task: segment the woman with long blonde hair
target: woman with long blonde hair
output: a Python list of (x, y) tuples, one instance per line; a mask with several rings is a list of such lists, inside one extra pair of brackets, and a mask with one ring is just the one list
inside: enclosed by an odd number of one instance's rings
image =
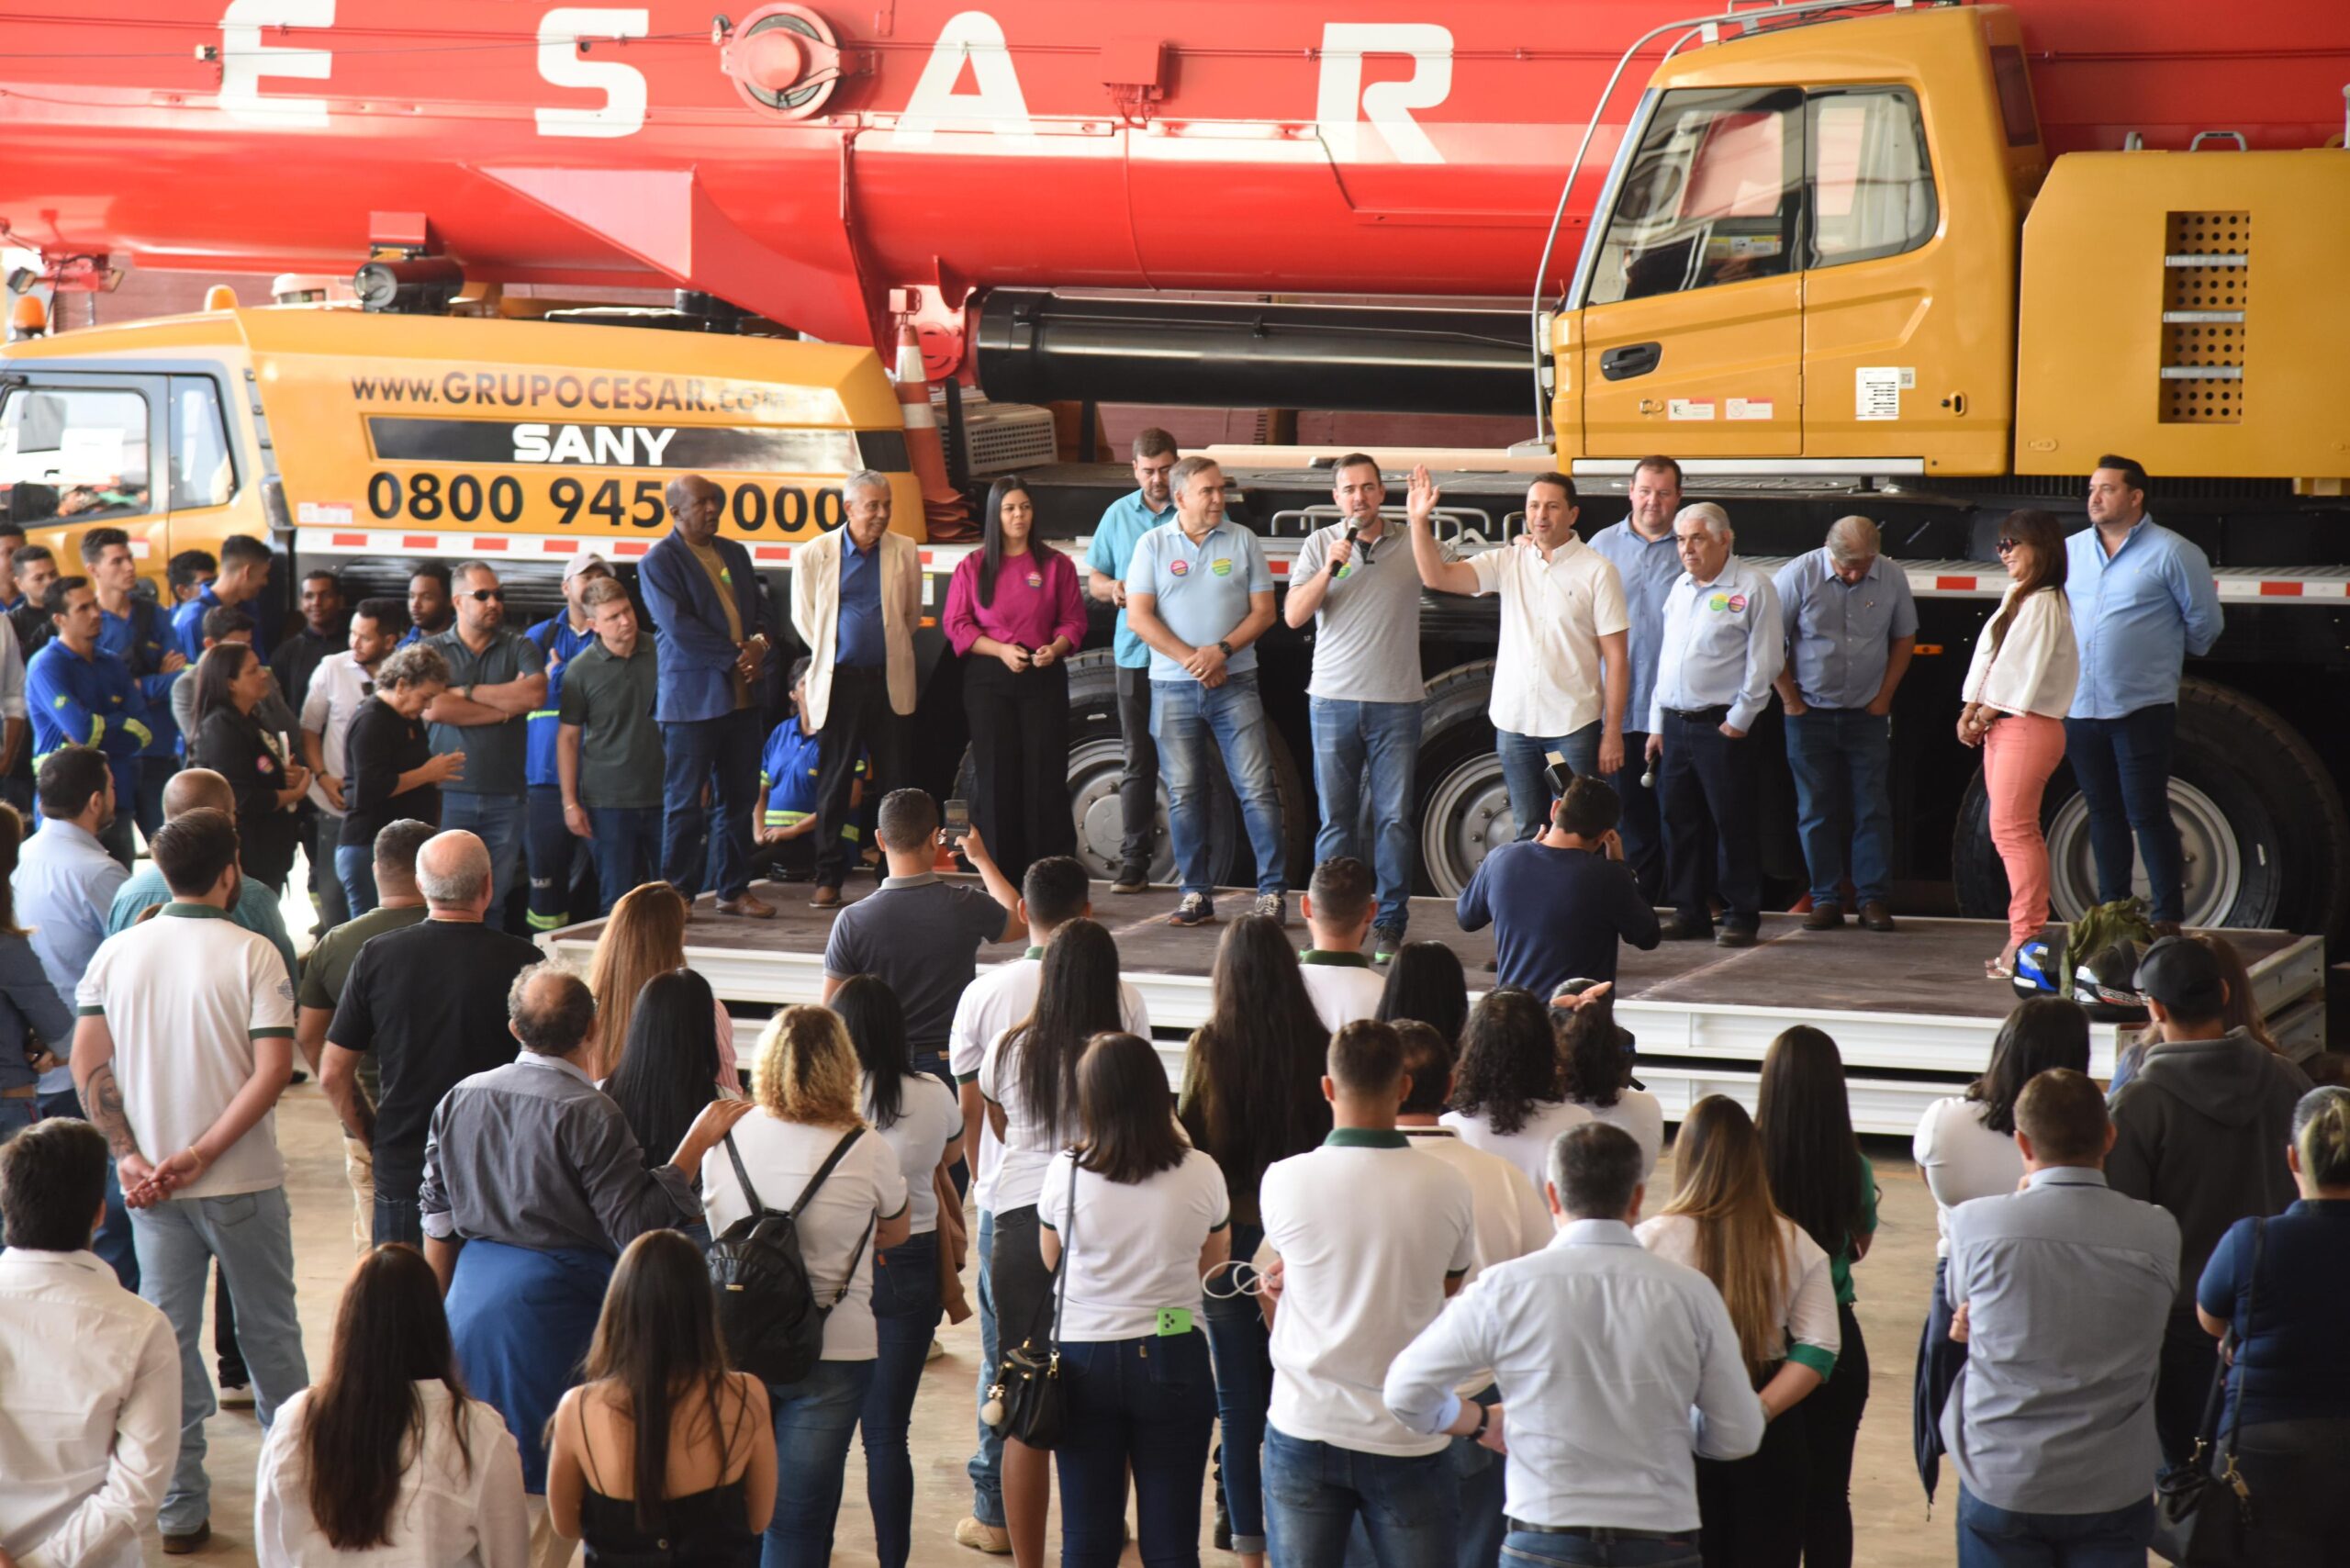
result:
[[(591, 958), (588, 983), (597, 1001), (594, 1075), (599, 1081), (618, 1072), (636, 1002), (646, 982), (656, 976), (688, 967), (683, 945), (690, 905), (682, 894), (665, 880), (645, 883), (621, 897), (609, 914)], [(719, 1059), (718, 1086), (739, 1092), (741, 1086), (732, 1019), (721, 1001), (714, 1003)]]
[(817, 1305), (826, 1310), (821, 1359), (805, 1378), (769, 1388), (780, 1477), (762, 1560), (767, 1568), (822, 1568), (830, 1560), (848, 1450), (873, 1377), (879, 1344), (871, 1295), (875, 1255), (907, 1239), (911, 1227), (909, 1191), (899, 1156), (862, 1118), (862, 1064), (839, 1014), (822, 1006), (796, 1005), (780, 1010), (761, 1035), (756, 1069), (756, 1106), (701, 1163), (701, 1176), (708, 1226), (716, 1236), (761, 1209), (793, 1212), (802, 1257)]
[(1674, 1143), (1675, 1193), (1656, 1216), (1638, 1226), (1635, 1235), (1651, 1252), (1698, 1269), (1718, 1288), (1738, 1333), (1740, 1348), (1770, 1423), (1758, 1452), (1739, 1461), (1696, 1460), (1705, 1568), (1795, 1568), (1802, 1554), (1803, 1513), (1798, 1506), (1809, 1454), (1800, 1423), (1780, 1419), (1833, 1373), (1841, 1340), (1829, 1257), (1772, 1202), (1762, 1146), (1753, 1122), (1737, 1102), (1714, 1094), (1697, 1101), (1682, 1124)]

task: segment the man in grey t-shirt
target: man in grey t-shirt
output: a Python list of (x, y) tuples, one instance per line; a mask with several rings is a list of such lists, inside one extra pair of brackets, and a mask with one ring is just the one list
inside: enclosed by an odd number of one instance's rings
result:
[(451, 670), (450, 686), (424, 711), (434, 752), (461, 750), (466, 757), (463, 772), (442, 785), (442, 828), (477, 834), (491, 853), (494, 889), (488, 924), (503, 929), (507, 898), (520, 855), (527, 790), (525, 768), (527, 714), (543, 707), (548, 687), (544, 651), (532, 640), (505, 626), (505, 592), (493, 567), (477, 561), (462, 564), (454, 573), (455, 625), (426, 641), (442, 654)]
[[(1412, 814), (1424, 688), (1418, 641), (1423, 587), (1406, 542), (1391, 535), (1380, 510), (1385, 494), (1376, 460), (1359, 452), (1341, 458), (1335, 470), (1333, 495), (1342, 519), (1308, 535), (1292, 567), (1283, 614), (1293, 629), (1316, 622), (1309, 694), (1316, 788), (1323, 815), (1314, 854), (1317, 864), (1348, 856), (1374, 864), (1378, 900), (1372, 946), (1383, 962), (1403, 942), (1416, 860)], [(1367, 854), (1360, 841), (1365, 767), (1368, 771), (1372, 844)]]

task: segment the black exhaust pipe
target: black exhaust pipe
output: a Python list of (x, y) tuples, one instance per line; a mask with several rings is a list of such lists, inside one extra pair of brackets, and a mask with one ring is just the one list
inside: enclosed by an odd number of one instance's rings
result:
[(1529, 402), (1528, 319), (1523, 310), (1460, 307), (1290, 304), (1060, 295), (1040, 290), (999, 289), (989, 293), (979, 305), (977, 370), (980, 386), (992, 399), (1021, 402), (1106, 401), (1217, 407), (1426, 413), (1522, 414)]

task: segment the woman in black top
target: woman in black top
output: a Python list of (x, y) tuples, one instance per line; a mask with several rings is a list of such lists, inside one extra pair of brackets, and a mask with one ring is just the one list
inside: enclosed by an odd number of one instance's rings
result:
[(269, 670), (247, 644), (221, 642), (205, 654), (196, 671), (196, 733), (188, 746), (189, 763), (222, 774), (234, 791), (242, 873), (275, 892), (281, 890), (290, 868), (299, 836), (296, 809), (308, 787), (309, 770), (290, 759), (291, 737), (265, 732), (252, 712), (272, 688)]
[(392, 820), (408, 818), (437, 825), (440, 819), (440, 785), (463, 770), (463, 752), (431, 755), (421, 713), (448, 687), (449, 668), (442, 653), (418, 643), (394, 652), (376, 668), (374, 694), (358, 708), (345, 743), (345, 814), (338, 842), (335, 868), (354, 917), (377, 907), (373, 870), (373, 844), (376, 834)]

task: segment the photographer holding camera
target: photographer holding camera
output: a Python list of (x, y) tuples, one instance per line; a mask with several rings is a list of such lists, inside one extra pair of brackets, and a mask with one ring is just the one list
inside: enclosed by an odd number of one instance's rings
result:
[(1457, 916), (1463, 933), (1494, 926), (1498, 962), (1496, 985), (1527, 989), (1540, 998), (1554, 997), (1573, 980), (1615, 980), (1619, 940), (1648, 951), (1660, 942), (1660, 922), (1625, 862), (1617, 827), (1621, 805), (1614, 790), (1595, 775), (1572, 777), (1551, 808), (1550, 825), (1540, 836), (1503, 846), (1488, 855), (1458, 901)]

